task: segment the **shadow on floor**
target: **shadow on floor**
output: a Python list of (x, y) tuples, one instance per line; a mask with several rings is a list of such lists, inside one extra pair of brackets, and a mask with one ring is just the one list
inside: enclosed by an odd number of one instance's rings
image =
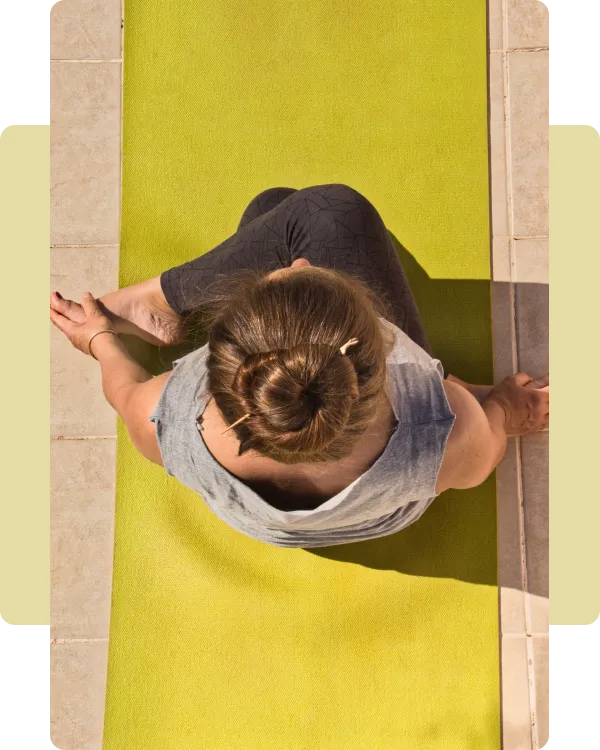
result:
[[(315, 555), (383, 570), (395, 570), (408, 575), (448, 578), (479, 584), (496, 585), (497, 579), (495, 490), (495, 478), (493, 474), (482, 486), (466, 491), (449, 491), (441, 495), (415, 524), (393, 535), (369, 541), (308, 550)], [(472, 383), (491, 383), (493, 379), (490, 294), (490, 281), (431, 279), (407, 249), (393, 236), (401, 261), (414, 293), (434, 355), (441, 360), (446, 371)]]

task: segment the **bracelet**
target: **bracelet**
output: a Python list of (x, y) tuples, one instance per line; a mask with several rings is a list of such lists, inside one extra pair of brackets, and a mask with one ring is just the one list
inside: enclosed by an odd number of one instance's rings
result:
[(109, 329), (105, 329), (98, 331), (92, 335), (87, 344), (88, 354), (92, 356), (93, 358), (97, 360), (91, 349), (91, 344), (95, 337), (101, 334), (108, 333), (115, 335), (118, 335), (116, 331)]

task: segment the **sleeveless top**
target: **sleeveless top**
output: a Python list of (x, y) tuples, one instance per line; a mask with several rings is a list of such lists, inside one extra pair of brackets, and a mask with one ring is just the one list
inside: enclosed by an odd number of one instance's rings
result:
[(207, 390), (207, 345), (176, 361), (150, 420), (155, 423), (157, 440), (166, 472), (199, 494), (210, 509), (228, 525), (257, 540), (283, 547), (320, 547), (365, 540), (395, 533), (416, 521), (436, 498), (435, 487), (447, 440), (455, 418), (447, 399), (443, 384), (443, 369), (439, 360), (432, 358), (403, 332), (383, 319), (381, 323), (395, 334), (393, 347), (387, 358), (386, 392), (398, 423), (384, 451), (371, 467), (342, 491), (312, 510), (283, 511), (273, 507), (216, 461), (204, 442), (197, 421), (211, 397)]

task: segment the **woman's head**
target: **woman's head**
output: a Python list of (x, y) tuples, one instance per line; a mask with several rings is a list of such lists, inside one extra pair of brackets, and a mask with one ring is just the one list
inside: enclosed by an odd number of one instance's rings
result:
[[(210, 320), (208, 370), (209, 390), (228, 424), (232, 424), (246, 415), (251, 415), (234, 429), (240, 441), (240, 455), (250, 449), (284, 463), (336, 460), (348, 455), (372, 418), (384, 388), (386, 346), (379, 320), (381, 310), (369, 290), (359, 281), (338, 272), (304, 266), (266, 275), (240, 276), (215, 306)], [(351, 339), (359, 339), (344, 355), (339, 349)]]

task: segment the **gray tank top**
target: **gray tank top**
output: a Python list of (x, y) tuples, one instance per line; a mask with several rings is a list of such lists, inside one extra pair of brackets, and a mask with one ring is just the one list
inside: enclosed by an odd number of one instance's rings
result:
[(165, 385), (151, 419), (155, 423), (158, 443), (166, 472), (199, 494), (212, 511), (228, 525), (257, 540), (284, 547), (320, 547), (365, 540), (395, 533), (416, 521), (436, 497), (435, 487), (447, 440), (455, 418), (450, 408), (443, 385), (443, 370), (439, 360), (433, 359), (398, 328), (382, 320), (394, 333), (394, 345), (387, 359), (386, 391), (398, 423), (383, 453), (368, 470), (339, 493), (312, 510), (283, 511), (272, 506), (217, 462), (206, 446), (197, 422), (211, 397), (207, 389), (207, 368), (208, 346), (203, 347), (177, 361)]

